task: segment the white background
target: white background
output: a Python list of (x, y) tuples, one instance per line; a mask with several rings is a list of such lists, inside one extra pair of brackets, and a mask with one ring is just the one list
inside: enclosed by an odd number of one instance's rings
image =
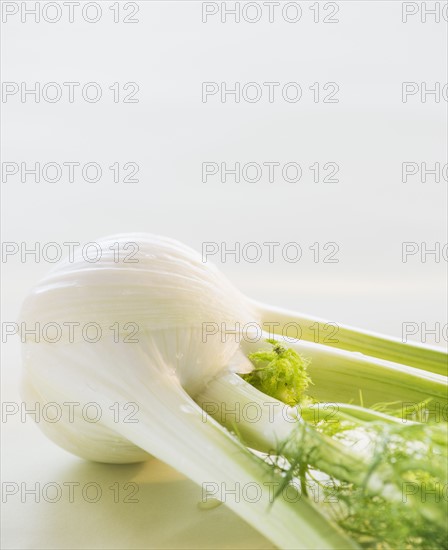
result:
[[(19, 174), (2, 181), (2, 240), (28, 245), (73, 241), (85, 243), (114, 232), (142, 231), (172, 236), (201, 251), (204, 241), (234, 248), (235, 243), (298, 242), (304, 252), (299, 262), (289, 264), (278, 251), (273, 264), (265, 256), (258, 262), (213, 259), (235, 284), (249, 297), (340, 322), (402, 337), (402, 323), (447, 323), (447, 262), (429, 255), (424, 263), (418, 254), (402, 262), (402, 243), (447, 243), (446, 180), (421, 182), (419, 174), (402, 183), (402, 162), (447, 163), (447, 102), (429, 95), (424, 103), (419, 93), (402, 102), (402, 82), (427, 83), (428, 88), (447, 83), (447, 26), (443, 16), (439, 24), (429, 14), (423, 23), (421, 11), (402, 22), (402, 2), (337, 2), (339, 23), (314, 23), (311, 2), (299, 2), (303, 17), (295, 24), (285, 22), (279, 8), (271, 24), (265, 7), (260, 22), (221, 23), (219, 14), (202, 23), (202, 2), (141, 2), (136, 24), (113, 23), (112, 2), (101, 2), (103, 16), (96, 24), (85, 22), (77, 11), (74, 23), (67, 23), (67, 11), (58, 23), (20, 22), (20, 12), (2, 24), (2, 81), (32, 84), (36, 82), (99, 82), (104, 94), (97, 104), (83, 101), (78, 87), (74, 102), (20, 101), (19, 94), (2, 100), (2, 162), (31, 163), (98, 162), (103, 168), (103, 179), (95, 184), (83, 180), (35, 183), (31, 176), (22, 184)], [(3, 422), (3, 481), (26, 482), (100, 481), (107, 495), (98, 503), (21, 503), (19, 496), (10, 498), (3, 511), (3, 548), (126, 548), (271, 547), (269, 543), (222, 506), (212, 511), (199, 511), (200, 489), (159, 462), (123, 468), (86, 464), (49, 443), (31, 422)], [(298, 162), (304, 171), (300, 182), (235, 182), (231, 177), (223, 184), (217, 175), (202, 182), (202, 162), (259, 162)], [(24, 295), (52, 264), (17, 255), (3, 260), (3, 321), (15, 321)], [(258, 103), (220, 101), (219, 94), (202, 101), (202, 83), (269, 82), (299, 82), (304, 95), (298, 103), (285, 102), (278, 87), (273, 104), (264, 95)], [(3, 401), (18, 400), (17, 383), (20, 371), (18, 336), (3, 346)], [(140, 504), (114, 504), (107, 485), (130, 480), (141, 483)], [(336, 162), (339, 166), (338, 183), (314, 183), (308, 167), (315, 163)], [(139, 84), (138, 104), (114, 103), (109, 88), (114, 82)], [(109, 166), (133, 161), (139, 165), (138, 183), (114, 183)], [(315, 103), (309, 86), (316, 82), (339, 84), (338, 103)], [(309, 247), (315, 243), (337, 242), (339, 263), (315, 263)]]

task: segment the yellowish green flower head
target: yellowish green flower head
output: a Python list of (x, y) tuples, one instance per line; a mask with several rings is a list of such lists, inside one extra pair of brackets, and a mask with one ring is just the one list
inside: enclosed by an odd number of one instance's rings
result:
[(272, 345), (272, 349), (258, 351), (249, 355), (250, 360), (254, 366), (254, 370), (248, 374), (242, 375), (245, 380), (262, 392), (281, 401), (290, 406), (294, 406), (303, 401), (307, 388), (311, 381), (306, 369), (309, 361), (290, 348), (286, 348), (281, 345), (275, 339), (268, 339), (267, 342)]

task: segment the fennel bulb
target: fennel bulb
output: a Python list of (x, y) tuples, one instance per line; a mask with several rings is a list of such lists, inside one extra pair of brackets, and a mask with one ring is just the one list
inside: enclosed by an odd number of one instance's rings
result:
[[(66, 336), (55, 342), (37, 342), (26, 334), (23, 352), (25, 397), (31, 402), (96, 402), (105, 413), (118, 403), (136, 403), (139, 409), (137, 422), (119, 423), (106, 413), (94, 425), (78, 414), (71, 418), (65, 416), (60, 422), (41, 426), (51, 439), (69, 451), (87, 459), (108, 462), (133, 462), (143, 460), (152, 454), (200, 484), (210, 482), (228, 485), (255, 483), (262, 493), (256, 502), (229, 500), (226, 504), (279, 547), (299, 549), (356, 548), (361, 541), (355, 538), (356, 520), (333, 520), (306, 495), (309, 476), (319, 472), (343, 488), (348, 502), (379, 498), (390, 507), (396, 507), (405, 478), (396, 464), (378, 458), (377, 440), (384, 444), (383, 424), (394, 424), (393, 416), (380, 419), (371, 409), (350, 407), (354, 390), (363, 392), (369, 405), (376, 402), (386, 386), (400, 399), (430, 399), (443, 404), (446, 381), (439, 372), (444, 353), (418, 346), (410, 346), (350, 329), (342, 329), (341, 350), (304, 342), (297, 345), (297, 351), (310, 350), (311, 362), (308, 369), (320, 400), (342, 401), (337, 431), (306, 419), (313, 402), (305, 403), (301, 416), (288, 409), (288, 422), (277, 416), (272, 420), (229, 422), (219, 416), (219, 408), (251, 402), (263, 407), (296, 402), (309, 390), (305, 363), (285, 378), (283, 372), (301, 357), (282, 346), (267, 376), (262, 364), (259, 391), (233, 371), (246, 371), (253, 353), (271, 354), (269, 342), (261, 352), (220, 332), (203, 337), (203, 323), (213, 322), (219, 326), (233, 327), (261, 321), (274, 310), (248, 300), (230, 284), (215, 267), (203, 263), (200, 255), (176, 241), (144, 234), (131, 234), (101, 240), (102, 260), (93, 266), (77, 256), (74, 263), (63, 262), (36, 286), (23, 305), (21, 316), (26, 325), (53, 323), (78, 323), (84, 326), (94, 321), (100, 328), (102, 337), (94, 342)], [(407, 508), (418, 518), (430, 522), (439, 536), (444, 511), (437, 502), (419, 510), (414, 497)], [(137, 241), (140, 253), (137, 264), (115, 263), (113, 244)], [(294, 479), (299, 479), (301, 495), (294, 503), (281, 497), (272, 500), (272, 486), (283, 487)], [(445, 479), (436, 455), (447, 451), (435, 428), (424, 450), (432, 453), (432, 445), (438, 444), (431, 475)], [(110, 328), (116, 326), (137, 325), (137, 341), (117, 341)], [(360, 435), (375, 446), (374, 453), (367, 453), (346, 442)], [(281, 322), (304, 317), (275, 310)], [(409, 450), (408, 457), (413, 464), (405, 473), (424, 466)], [(405, 446), (416, 430), (397, 434)], [(250, 449), (269, 455), (273, 453), (279, 460), (268, 462)], [(348, 352), (355, 344), (358, 352), (370, 351), (370, 357)], [(289, 378), (298, 390), (291, 393), (284, 384)], [(399, 365), (384, 361), (392, 356), (404, 364)], [(428, 372), (415, 368), (425, 363), (428, 358)], [(246, 375), (252, 383), (254, 371)], [(350, 379), (353, 389), (343, 384)], [(282, 360), (287, 352), (290, 363)], [(363, 507), (357, 506), (357, 518)]]

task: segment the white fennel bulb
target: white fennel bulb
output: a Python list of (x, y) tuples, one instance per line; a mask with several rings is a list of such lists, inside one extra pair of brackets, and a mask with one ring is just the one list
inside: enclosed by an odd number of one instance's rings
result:
[[(204, 322), (231, 327), (253, 321), (254, 315), (245, 299), (213, 265), (203, 263), (200, 255), (193, 250), (171, 239), (145, 234), (127, 234), (98, 241), (102, 252), (100, 262), (88, 263), (80, 253), (73, 261), (62, 263), (45, 277), (32, 291), (23, 304), (21, 318), (26, 327), (56, 323), (61, 329), (61, 339), (52, 343), (50, 338), (37, 340), (31, 335), (27, 335), (24, 350), (24, 390), (28, 399), (61, 402), (67, 390), (75, 392), (76, 383), (81, 379), (92, 389), (94, 379), (103, 379), (107, 385), (127, 380), (135, 384), (133, 376), (141, 377), (141, 383), (154, 385), (157, 381), (147, 376), (154, 369), (172, 385), (177, 384), (191, 395), (196, 394), (221, 370), (228, 366), (238, 347), (236, 339), (218, 334), (204, 336)], [(86, 458), (108, 462), (141, 459), (143, 454), (137, 447), (131, 454), (129, 445), (101, 423), (87, 423), (78, 417), (87, 446), (81, 446), (75, 439), (76, 422), (71, 422), (61, 431), (61, 422), (43, 426), (51, 438), (67, 449)], [(131, 242), (138, 243), (138, 252), (130, 262), (117, 261), (116, 251)], [(86, 402), (87, 388), (79, 387), (76, 397)], [(90, 325), (90, 337), (82, 339), (82, 328)], [(101, 326), (101, 336), (98, 342), (94, 342), (97, 336), (93, 324)], [(73, 414), (80, 413), (82, 407), (72, 407)], [(111, 452), (111, 441), (115, 446), (117, 457)], [(130, 356), (140, 356), (138, 361), (130, 362)], [(102, 440), (105, 444), (103, 455), (100, 449)]]
[[(86, 459), (116, 463), (142, 461), (152, 454), (200, 484), (211, 484), (235, 495), (226, 502), (233, 510), (281, 548), (312, 549), (354, 548), (354, 536), (367, 527), (363, 514), (366, 504), (373, 507), (373, 518), (379, 514), (378, 501), (387, 506), (380, 523), (367, 526), (374, 538), (380, 526), (379, 540), (396, 539), (394, 516), (399, 525), (406, 521), (407, 540), (442, 540), (446, 513), (436, 500), (420, 507), (418, 492), (411, 497), (402, 511), (402, 486), (408, 474), (417, 475), (424, 469), (434, 480), (445, 479), (446, 440), (442, 427), (414, 423), (403, 427), (395, 417), (361, 406), (347, 405), (362, 395), (369, 407), (389, 396), (391, 402), (420, 402), (442, 407), (446, 404), (446, 355), (442, 350), (406, 344), (389, 338), (338, 325), (337, 336), (325, 344), (308, 341), (329, 327), (324, 321), (253, 302), (238, 292), (216, 268), (203, 262), (200, 255), (177, 241), (145, 234), (130, 234), (100, 240), (101, 259), (91, 264), (81, 256), (59, 265), (33, 289), (21, 309), (25, 396), (30, 406), (57, 404), (64, 413), (56, 421), (38, 423), (48, 436), (63, 448)], [(342, 516), (324, 519), (325, 510), (307, 497), (307, 486), (315, 471), (325, 479), (332, 479), (350, 495), (350, 510), (357, 510), (351, 520), (360, 525), (351, 529)], [(335, 404), (336, 424), (315, 422), (316, 403), (305, 395), (312, 378), (317, 397)], [(245, 340), (245, 327), (256, 324), (283, 335), (276, 340), (271, 332), (263, 350)], [(287, 347), (284, 331), (291, 323), (300, 325), (304, 341)], [(57, 337), (36, 339), (32, 328), (59, 327)], [(131, 241), (138, 249), (137, 255), (117, 258), (117, 250), (125, 250)], [(255, 422), (240, 412), (255, 406), (262, 413)], [(231, 365), (236, 364), (240, 373), (253, 363), (255, 367), (244, 378), (237, 375)], [(257, 492), (255, 500), (240, 494), (248, 486)], [(285, 486), (292, 489), (297, 498), (279, 496)], [(277, 398), (290, 405), (302, 403), (302, 413), (280, 403)], [(253, 450), (269, 454), (271, 460), (263, 460)], [(89, 407), (100, 413), (92, 418), (85, 413)], [(401, 452), (408, 456), (404, 462), (396, 458)], [(425, 453), (412, 451), (425, 444)], [(298, 478), (300, 490), (289, 482)], [(394, 432), (393, 444), (388, 447), (389, 435)], [(421, 460), (431, 451), (431, 461)]]
[[(280, 476), (233, 438), (227, 430), (203, 412), (193, 399), (217, 374), (227, 371), (238, 346), (234, 338), (223, 338), (221, 332), (203, 338), (203, 323), (216, 323), (227, 328), (257, 320), (251, 304), (211, 265), (202, 263), (201, 256), (178, 242), (150, 235), (132, 234), (99, 240), (102, 252), (101, 261), (91, 265), (81, 257), (57, 267), (35, 287), (22, 306), (21, 319), (26, 328), (47, 323), (87, 325), (94, 322), (102, 328), (102, 337), (93, 343), (78, 336), (70, 339), (68, 330), (63, 331), (63, 337), (53, 343), (26, 335), (23, 351), (24, 374), (23, 385), (25, 398), (32, 403), (80, 404), (67, 411), (59, 422), (38, 424), (49, 437), (63, 448), (86, 459), (116, 463), (142, 461), (151, 454), (180, 471), (199, 484), (213, 483), (232, 488), (255, 484), (261, 492), (257, 500), (232, 499), (226, 503), (238, 514), (281, 548), (351, 548), (353, 544), (321, 516), (310, 502), (302, 499), (294, 504), (278, 498), (272, 505), (272, 482), (281, 483)], [(136, 263), (116, 262), (114, 245), (123, 246), (131, 241), (139, 243)], [(124, 406), (131, 402), (139, 409), (130, 422), (116, 421), (112, 412), (117, 404)], [(117, 338), (111, 326), (124, 327), (128, 322), (139, 329), (132, 342)], [(100, 421), (91, 423), (79, 411), (87, 403), (96, 403), (102, 414)]]

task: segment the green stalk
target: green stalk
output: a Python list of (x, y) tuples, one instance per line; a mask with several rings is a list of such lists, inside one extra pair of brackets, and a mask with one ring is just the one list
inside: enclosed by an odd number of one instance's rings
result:
[[(252, 302), (258, 317), (261, 321), (263, 329), (271, 331), (276, 335), (297, 337), (297, 324), (301, 330), (300, 339), (306, 341), (322, 344), (334, 348), (358, 352), (365, 355), (410, 366), (427, 371), (447, 376), (448, 372), (448, 354), (442, 349), (415, 343), (405, 343), (397, 339), (336, 323), (278, 308), (257, 302)], [(274, 337), (271, 333), (270, 338)]]
[[(315, 423), (322, 419), (332, 422), (336, 422), (347, 421), (365, 425), (370, 422), (380, 421), (392, 424), (403, 424), (403, 420), (399, 418), (374, 410), (354, 405), (350, 405), (345, 403), (319, 403), (301, 407), (301, 417), (306, 421), (310, 423)], [(415, 422), (410, 421), (406, 421), (406, 424), (415, 424)], [(317, 412), (317, 407), (322, 410)]]
[[(265, 453), (284, 456), (293, 464), (303, 463), (317, 469), (334, 478), (363, 487), (367, 494), (380, 496), (395, 502), (401, 502), (403, 480), (398, 469), (377, 457), (371, 463), (371, 458), (319, 432), (298, 416), (300, 411), (287, 406), (259, 391), (236, 374), (226, 374), (211, 381), (203, 391), (195, 397), (196, 402), (213, 418), (229, 429), (235, 431), (246, 445)], [(440, 505), (436, 502), (429, 502), (420, 510), (423, 516), (439, 525), (445, 525), (445, 520)], [(416, 505), (421, 495), (417, 492), (409, 501)], [(437, 475), (441, 472), (436, 464), (433, 470), (430, 464), (427, 469)], [(357, 421), (358, 426), (364, 423)]]
[[(294, 418), (294, 410), (260, 392), (236, 375), (232, 374), (212, 380), (201, 394), (196, 397), (198, 404), (213, 418), (230, 429), (234, 429), (241, 435), (244, 442), (260, 451), (268, 453), (280, 448), (284, 457), (296, 459), (298, 447), (311, 466), (315, 467), (334, 477), (359, 484), (363, 484), (365, 480), (365, 466), (363, 458), (335, 441), (320, 434), (298, 418)], [(253, 423), (249, 417), (251, 407), (256, 407), (260, 417)], [(280, 405), (282, 410), (278, 409), (269, 417), (268, 412), (270, 404)], [(237, 411), (239, 408), (239, 414), (235, 413), (235, 418), (228, 411)], [(290, 420), (285, 419), (285, 414), (291, 414)], [(375, 485), (380, 481), (374, 478)]]
[[(404, 411), (430, 399), (429, 408), (433, 408), (436, 413), (446, 407), (448, 399), (447, 380), (444, 376), (410, 367), (346, 351), (308, 342), (292, 342), (287, 338), (277, 337), (276, 339), (286, 347), (293, 349), (303, 356), (312, 359), (307, 369), (314, 385), (310, 386), (308, 393), (319, 402), (341, 402), (357, 404), (368, 407), (385, 402), (401, 402)], [(245, 340), (241, 344), (242, 351), (247, 355), (262, 349), (270, 349), (270, 344), (260, 341), (251, 343)]]
[[(367, 481), (372, 493), (376, 494), (384, 489), (382, 479), (375, 475), (366, 481), (366, 469), (363, 457), (337, 442), (319, 433), (300, 418), (300, 412), (262, 393), (235, 374), (226, 374), (212, 380), (207, 386), (195, 399), (207, 414), (229, 429), (234, 430), (241, 436), (244, 443), (260, 451), (268, 453), (279, 449), (286, 458), (296, 460), (298, 448), (310, 465), (336, 478), (362, 485)], [(400, 497), (397, 491), (396, 498)], [(256, 412), (257, 416), (252, 417)]]

